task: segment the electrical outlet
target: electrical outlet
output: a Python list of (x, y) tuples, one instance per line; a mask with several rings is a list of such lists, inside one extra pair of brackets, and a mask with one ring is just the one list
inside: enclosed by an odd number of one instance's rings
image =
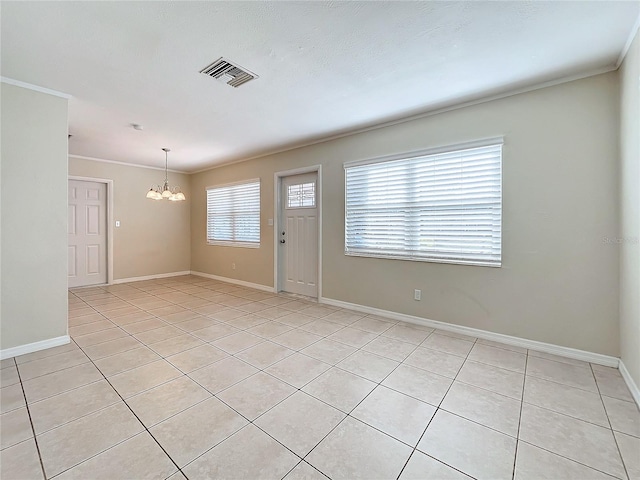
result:
[(234, 263), (232, 263), (232, 270), (235, 270), (236, 268), (236, 264)]
[(419, 301), (421, 300), (421, 290), (417, 289), (415, 289), (414, 292), (414, 300)]

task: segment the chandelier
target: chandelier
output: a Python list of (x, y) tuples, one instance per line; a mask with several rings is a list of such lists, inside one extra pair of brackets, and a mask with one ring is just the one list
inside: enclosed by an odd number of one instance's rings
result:
[(171, 201), (182, 201), (186, 199), (184, 194), (180, 190), (179, 186), (175, 186), (172, 190), (169, 186), (168, 177), (168, 152), (171, 151), (167, 148), (161, 148), (165, 153), (165, 178), (163, 186), (158, 185), (157, 188), (151, 187), (146, 196), (146, 198), (157, 200), (167, 199)]

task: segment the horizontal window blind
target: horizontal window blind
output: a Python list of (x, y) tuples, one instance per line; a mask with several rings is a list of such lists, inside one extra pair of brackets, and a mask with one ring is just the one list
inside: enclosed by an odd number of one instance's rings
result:
[(253, 182), (224, 186), (207, 188), (207, 242), (211, 244), (224, 244), (238, 246), (259, 246), (260, 240), (260, 181), (251, 181)]
[(501, 266), (501, 179), (502, 143), (485, 146), (451, 151), (402, 159), (345, 167), (346, 189), (345, 235), (345, 254), (353, 255), (493, 266)]

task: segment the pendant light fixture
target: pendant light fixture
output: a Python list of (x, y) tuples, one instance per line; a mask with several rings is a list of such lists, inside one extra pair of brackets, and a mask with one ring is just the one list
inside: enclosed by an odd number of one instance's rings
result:
[(186, 199), (184, 194), (180, 190), (179, 186), (175, 186), (172, 190), (169, 186), (168, 177), (168, 152), (171, 151), (167, 148), (161, 148), (165, 153), (165, 180), (162, 186), (158, 185), (157, 188), (151, 187), (146, 196), (146, 198), (157, 200), (167, 199), (171, 201), (182, 201)]

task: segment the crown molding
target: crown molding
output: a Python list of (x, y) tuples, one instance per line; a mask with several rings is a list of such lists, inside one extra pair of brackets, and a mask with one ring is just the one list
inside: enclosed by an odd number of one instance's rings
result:
[(626, 42), (617, 60), (616, 65), (616, 70), (620, 67), (630, 48), (632, 43), (635, 38), (640, 27), (640, 13), (630, 32)]
[[(68, 157), (105, 163), (115, 164), (120, 165), (132, 167), (164, 171), (165, 169), (160, 167), (156, 167), (131, 163), (118, 161), (110, 160), (94, 157), (82, 156), (73, 154), (69, 154)], [(190, 172), (180, 170), (168, 169), (169, 172), (181, 174), (190, 174)]]
[(43, 87), (31, 84), (17, 80), (2, 76), (1, 75), (0, 80), (3, 84), (4, 83), (47, 94), (63, 98), (68, 99), (72, 98), (72, 95), (61, 92)]

